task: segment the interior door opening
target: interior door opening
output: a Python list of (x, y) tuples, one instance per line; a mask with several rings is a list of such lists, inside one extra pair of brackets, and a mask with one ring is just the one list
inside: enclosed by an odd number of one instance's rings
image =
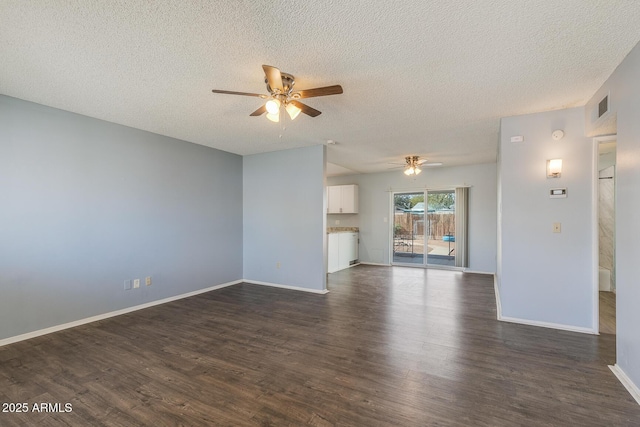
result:
[(599, 333), (604, 334), (616, 334), (616, 296), (615, 241), (615, 203), (616, 155), (616, 140), (614, 135), (613, 137), (597, 140), (598, 154), (597, 171), (598, 175), (597, 192), (597, 208), (598, 274), (598, 303)]

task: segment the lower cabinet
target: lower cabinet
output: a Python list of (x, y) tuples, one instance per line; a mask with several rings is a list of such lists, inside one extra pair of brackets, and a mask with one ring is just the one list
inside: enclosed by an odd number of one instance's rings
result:
[(330, 273), (344, 269), (348, 267), (358, 259), (358, 232), (342, 232), (340, 233), (332, 233), (328, 234), (328, 272)]
[(331, 273), (339, 270), (339, 233), (329, 233), (328, 236), (328, 272)]

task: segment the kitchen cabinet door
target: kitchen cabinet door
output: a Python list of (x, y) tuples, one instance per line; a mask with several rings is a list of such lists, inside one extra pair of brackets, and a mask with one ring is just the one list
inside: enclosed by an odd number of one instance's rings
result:
[(352, 240), (351, 233), (336, 233), (339, 237), (339, 262), (338, 266), (340, 270), (349, 267), (350, 263), (350, 258), (351, 254), (350, 245), (352, 244)]
[(331, 214), (348, 213), (358, 213), (358, 186), (354, 184), (352, 185), (347, 185), (327, 186), (327, 213)]
[(337, 213), (341, 213), (342, 203), (342, 190), (341, 186), (328, 186), (327, 188), (328, 196), (327, 201), (328, 213), (333, 214)]
[(330, 273), (340, 270), (339, 263), (339, 255), (340, 251), (339, 244), (339, 234), (334, 233), (330, 233), (328, 236), (328, 269), (326, 270)]
[(341, 213), (358, 213), (358, 185), (343, 185), (341, 193)]
[(358, 259), (358, 247), (360, 244), (360, 235), (357, 233), (352, 233), (351, 240), (352, 238), (351, 249), (351, 260), (349, 261), (357, 261)]

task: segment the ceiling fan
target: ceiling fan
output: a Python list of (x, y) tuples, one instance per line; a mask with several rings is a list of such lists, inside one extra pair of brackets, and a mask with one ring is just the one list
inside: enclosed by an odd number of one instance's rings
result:
[(295, 83), (295, 79), (293, 75), (281, 72), (278, 68), (267, 65), (262, 65), (265, 75), (265, 79), (268, 95), (262, 94), (240, 92), (212, 89), (213, 93), (229, 94), (234, 95), (253, 96), (268, 100), (265, 104), (249, 115), (252, 116), (259, 116), (267, 112), (266, 116), (270, 121), (279, 122), (280, 111), (283, 107), (293, 121), (301, 112), (312, 117), (319, 116), (321, 112), (299, 101), (300, 99), (339, 94), (343, 93), (342, 87), (338, 85), (295, 91), (293, 89)]
[(404, 167), (404, 173), (409, 176), (412, 175), (418, 175), (422, 171), (421, 167), (429, 167), (442, 166), (442, 163), (436, 162), (429, 163), (426, 159), (420, 161), (420, 156), (415, 155), (411, 156), (405, 156), (405, 163), (395, 168)]

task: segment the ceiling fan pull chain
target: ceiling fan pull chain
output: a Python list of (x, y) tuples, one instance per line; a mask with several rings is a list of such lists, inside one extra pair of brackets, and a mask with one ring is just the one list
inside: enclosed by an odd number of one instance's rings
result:
[(287, 119), (287, 114), (284, 113), (286, 112), (285, 109), (284, 104), (281, 104), (281, 112), (280, 117), (282, 118), (281, 121), (281, 131), (279, 137), (280, 138), (282, 138), (282, 134), (286, 131), (286, 127), (285, 123)]

